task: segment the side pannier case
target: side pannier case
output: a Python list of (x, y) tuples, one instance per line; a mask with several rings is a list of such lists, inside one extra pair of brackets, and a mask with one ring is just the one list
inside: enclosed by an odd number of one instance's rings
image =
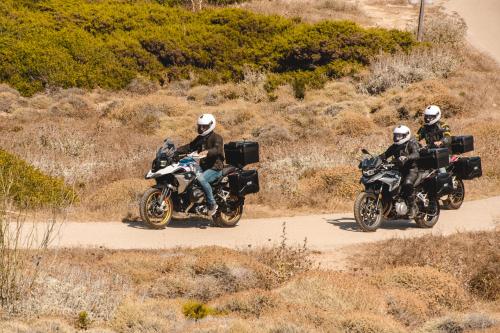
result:
[(449, 173), (438, 173), (435, 178), (434, 181), (434, 190), (436, 194), (440, 197), (452, 193), (453, 189), (453, 184), (452, 175)]
[(473, 136), (454, 136), (452, 137), (451, 146), (451, 150), (452, 154), (461, 154), (469, 152), (474, 150), (474, 141)]
[(438, 148), (434, 149), (430, 149), (426, 151), (420, 153), (420, 157), (417, 163), (419, 168), (424, 170), (444, 168), (449, 165), (449, 150), (446, 148)]
[(259, 162), (259, 145), (257, 142), (247, 141), (238, 141), (234, 142), (230, 142), (224, 145), (225, 160), (229, 164), (233, 166), (239, 167), (243, 167), (249, 164), (255, 163)]
[(456, 165), (455, 172), (459, 178), (465, 180), (469, 180), (480, 177), (482, 176), (482, 172), (481, 157), (467, 157), (465, 158), (460, 158)]
[(228, 176), (230, 188), (232, 193), (239, 196), (243, 196), (249, 194), (256, 193), (260, 191), (258, 174), (257, 170), (240, 170), (234, 173), (233, 173)]

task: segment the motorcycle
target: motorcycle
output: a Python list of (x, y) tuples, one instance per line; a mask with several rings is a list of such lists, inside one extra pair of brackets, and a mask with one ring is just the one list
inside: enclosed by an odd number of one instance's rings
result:
[[(140, 202), (139, 209), (142, 220), (154, 229), (163, 229), (171, 222), (174, 212), (187, 217), (193, 216), (208, 217), (208, 209), (204, 193), (201, 186), (196, 180), (197, 175), (202, 171), (199, 165), (200, 156), (196, 153), (181, 155), (176, 153), (175, 145), (169, 140), (165, 140), (164, 145), (159, 149), (153, 162), (151, 170), (146, 174), (145, 179), (155, 179), (156, 184), (144, 192)], [(245, 195), (259, 192), (259, 185), (258, 174), (256, 170), (244, 170), (242, 162), (234, 165), (228, 165), (223, 168), (221, 177), (211, 184), (218, 208), (213, 218), (213, 223), (220, 227), (234, 227), (242, 217)], [(226, 155), (230, 156), (232, 160), (237, 162), (246, 157), (246, 162), (258, 160), (258, 152), (249, 158), (244, 155), (246, 151), (239, 151), (239, 156), (225, 146)]]
[[(376, 231), (380, 226), (384, 219), (391, 220), (399, 219), (403, 218), (410, 219), (410, 209), (402, 196), (401, 189), (402, 176), (398, 170), (395, 164), (384, 161), (379, 157), (373, 157), (365, 148), (361, 151), (370, 157), (365, 158), (360, 162), (359, 167), (362, 173), (360, 181), (365, 187), (364, 191), (358, 194), (354, 204), (354, 214), (356, 222), (363, 231)], [(419, 170), (418, 177), (414, 185), (416, 209), (413, 218), (418, 226), (424, 228), (432, 228), (438, 221), (440, 214), (439, 195), (438, 193), (444, 185), (437, 183), (440, 181), (437, 170)]]

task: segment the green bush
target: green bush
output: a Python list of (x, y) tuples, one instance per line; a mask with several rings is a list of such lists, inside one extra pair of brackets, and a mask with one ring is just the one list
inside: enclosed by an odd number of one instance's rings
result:
[[(193, 72), (201, 84), (242, 80), (244, 68), (249, 67), (276, 74), (275, 82), (292, 82), (297, 76), (335, 78), (352, 74), (368, 64), (372, 57), (381, 52), (409, 51), (416, 43), (411, 33), (377, 28), (366, 29), (347, 21), (327, 21), (314, 24), (302, 23), (276, 16), (268, 16), (233, 8), (209, 9), (194, 13), (181, 7), (170, 7), (183, 2), (174, 0), (156, 1), (141, 0), (137, 1), (115, 0), (87, 1), (69, 0), (4, 0), (0, 5), (0, 82), (7, 82), (27, 96), (50, 87), (71, 87), (120, 89), (126, 87), (137, 74), (161, 81), (185, 78)], [(230, 0), (211, 0), (216, 4), (235, 2)]]
[(202, 319), (209, 315), (213, 315), (218, 314), (216, 310), (202, 303), (195, 301), (188, 301), (183, 305), (183, 309), (182, 310), (185, 317), (196, 320)]
[(47, 176), (40, 171), (16, 156), (0, 149), (0, 196), (7, 196), (13, 200), (19, 206), (27, 206), (31, 207), (61, 205), (67, 204), (73, 201), (76, 197), (74, 192), (64, 184), (63, 180)]

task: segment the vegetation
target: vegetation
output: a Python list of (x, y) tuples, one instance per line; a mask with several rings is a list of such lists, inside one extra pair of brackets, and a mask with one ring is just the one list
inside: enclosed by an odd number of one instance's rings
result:
[(58, 205), (72, 201), (75, 197), (73, 190), (67, 187), (62, 179), (54, 178), (46, 175), (16, 156), (0, 149), (0, 183), (1, 189), (0, 197), (5, 198), (11, 198), (17, 205), (34, 207), (46, 205)]
[[(489, 329), (491, 333), (499, 330), (498, 302), (488, 299), (476, 300), (458, 275), (465, 270), (473, 277), (481, 271), (479, 265), (467, 266), (475, 261), (481, 261), (495, 251), (498, 232), (482, 232), (443, 237), (427, 236), (422, 239), (393, 240), (376, 244), (381, 254), (362, 248), (352, 263), (357, 269), (347, 269), (341, 272), (310, 269), (312, 257), (304, 254), (303, 246), (290, 246), (284, 241), (264, 249), (238, 251), (217, 247), (147, 251), (122, 251), (102, 249), (62, 249), (49, 251), (45, 256), (45, 261), (53, 265), (40, 265), (39, 277), (30, 293), (20, 294), (18, 312), (12, 313), (0, 325), (4, 333), (25, 332), (76, 332), (82, 329), (88, 332), (222, 332), (319, 332), (329, 331), (343, 333), (362, 332), (422, 332), (465, 332)], [(298, 254), (292, 261), (296, 265), (280, 266), (290, 274), (276, 274), (277, 264)], [(431, 258), (428, 265), (410, 264), (411, 256)], [(375, 266), (383, 260), (388, 254), (387, 264)], [(451, 260), (445, 264), (444, 257)], [(482, 246), (489, 243), (487, 250)]]
[(75, 0), (6, 0), (0, 6), (0, 81), (6, 82), (27, 96), (41, 90), (54, 87), (74, 87), (119, 89), (125, 87), (139, 74), (164, 82), (196, 75), (198, 83), (212, 83), (242, 80), (245, 65), (289, 77), (306, 73), (327, 77), (340, 77), (368, 64), (371, 57), (381, 52), (408, 51), (416, 43), (411, 33), (377, 28), (366, 29), (347, 21), (326, 21), (314, 24), (302, 23), (275, 16), (268, 16), (237, 9), (210, 9), (194, 13), (180, 7), (171, 7), (149, 1), (113, 1), (83, 2)]

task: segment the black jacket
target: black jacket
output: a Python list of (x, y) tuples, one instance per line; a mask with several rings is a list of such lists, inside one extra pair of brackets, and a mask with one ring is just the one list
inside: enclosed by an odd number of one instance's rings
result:
[(199, 152), (206, 150), (208, 151), (207, 157), (202, 159), (200, 162), (200, 165), (203, 170), (212, 169), (219, 171), (223, 169), (224, 156), (223, 141), (222, 137), (214, 132), (213, 132), (205, 136), (198, 135), (193, 141), (186, 145), (182, 146), (177, 149), (177, 152), (183, 154), (191, 153), (196, 151)]
[(398, 160), (400, 156), (405, 156), (409, 159), (401, 166), (401, 170), (406, 171), (412, 169), (417, 169), (417, 163), (416, 163), (420, 156), (419, 151), (419, 145), (417, 141), (412, 137), (407, 143), (399, 145), (395, 144), (391, 145), (384, 153), (379, 156), (385, 160), (391, 157), (393, 157)]
[(443, 141), (443, 147), (450, 147), (451, 143), (451, 131), (449, 126), (443, 122), (439, 121), (432, 125), (424, 125), (418, 130), (417, 135), (417, 141), (425, 140), (426, 144), (432, 148), (436, 148), (434, 146), (434, 142), (439, 141)]

